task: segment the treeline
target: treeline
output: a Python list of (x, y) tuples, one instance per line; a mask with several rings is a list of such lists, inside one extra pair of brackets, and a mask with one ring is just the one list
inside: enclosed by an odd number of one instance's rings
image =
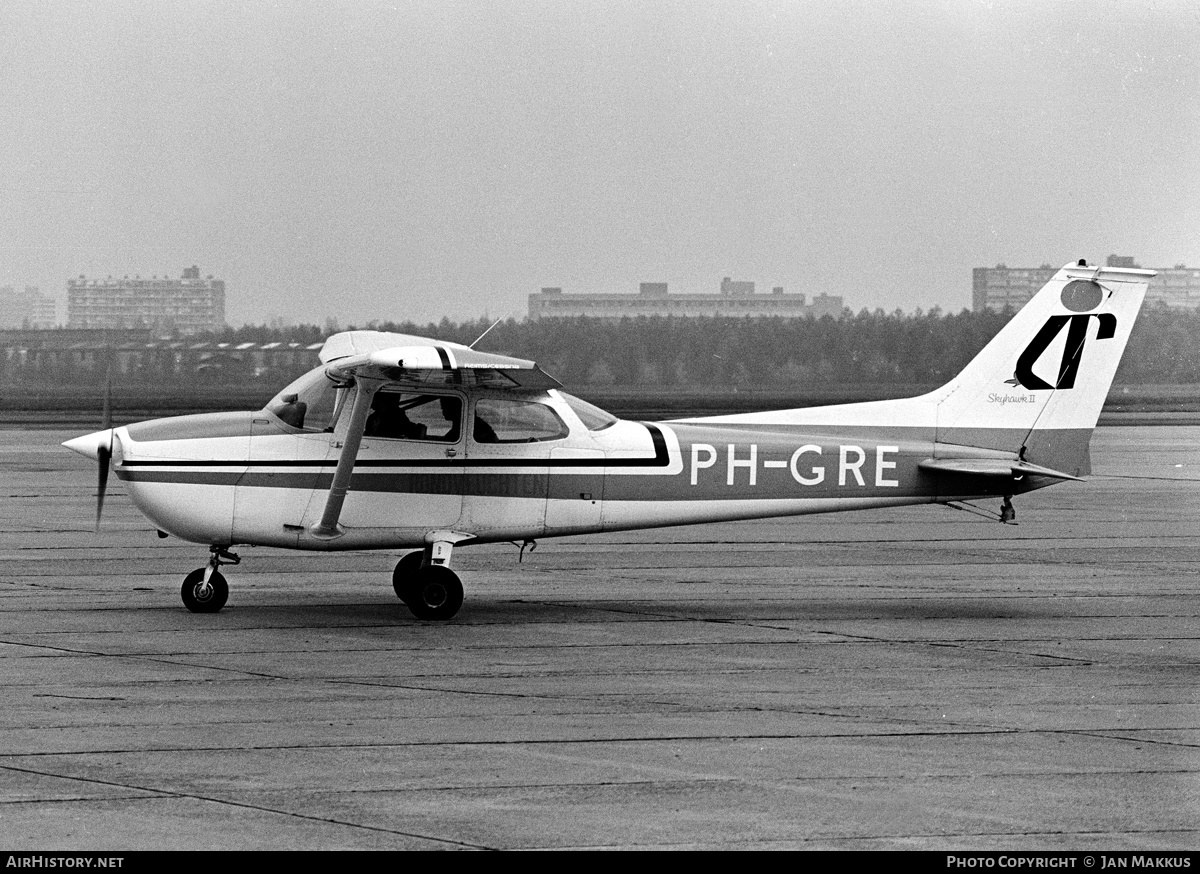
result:
[[(687, 389), (759, 387), (786, 391), (831, 386), (935, 386), (956, 375), (1011, 317), (1011, 313), (863, 312), (838, 319), (704, 318), (642, 317), (611, 322), (587, 318), (500, 322), (478, 343), (478, 349), (532, 359), (568, 386), (603, 388)], [(134, 353), (100, 350), (81, 356), (7, 361), (5, 384), (96, 384), (119, 356), (125, 356), (113, 370), (117, 382), (152, 386), (279, 386), (317, 365), (316, 353), (305, 349), (339, 329), (309, 325), (286, 329), (249, 326), (208, 335), (186, 337), (186, 343), (156, 344), (157, 350)], [(1139, 385), (1200, 383), (1200, 310), (1186, 311), (1158, 306), (1145, 309), (1135, 327), (1116, 382)], [(382, 323), (360, 326), (471, 344), (490, 327), (487, 319), (457, 323)], [(261, 351), (269, 343), (298, 344), (289, 350)], [(255, 349), (237, 350), (240, 344), (253, 344)]]
[[(765, 319), (643, 317), (610, 322), (587, 318), (526, 321), (509, 320), (496, 325), (479, 344), (479, 349), (530, 358), (568, 385), (609, 386), (797, 386), (817, 384), (937, 384), (958, 373), (1013, 315), (1009, 312), (943, 314), (936, 310), (926, 313), (866, 311), (839, 319)], [(1169, 384), (1200, 383), (1200, 310), (1185, 311), (1160, 305), (1142, 310), (1116, 379), (1124, 384)], [(371, 324), (372, 329), (408, 333), (471, 344), (490, 326), (487, 319), (465, 322)], [(284, 332), (247, 327), (213, 338), (237, 342), (318, 341), (324, 332), (313, 325)]]

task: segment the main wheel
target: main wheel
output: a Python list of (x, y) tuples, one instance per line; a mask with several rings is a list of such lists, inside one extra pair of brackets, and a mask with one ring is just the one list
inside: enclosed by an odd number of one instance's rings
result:
[(215, 569), (210, 576), (207, 587), (204, 583), (205, 568), (200, 568), (187, 575), (182, 585), (181, 596), (184, 604), (189, 611), (195, 613), (215, 613), (221, 610), (228, 598), (228, 585), (222, 574)]
[(416, 580), (423, 558), (423, 551), (415, 551), (407, 554), (400, 559), (393, 572), (393, 585), (396, 595), (408, 605), (416, 594), (415, 588)]
[(409, 598), (406, 602), (415, 617), (422, 620), (441, 621), (450, 619), (457, 613), (463, 602), (463, 588), (457, 575), (448, 568), (438, 565), (430, 565), (422, 570), (415, 576)]

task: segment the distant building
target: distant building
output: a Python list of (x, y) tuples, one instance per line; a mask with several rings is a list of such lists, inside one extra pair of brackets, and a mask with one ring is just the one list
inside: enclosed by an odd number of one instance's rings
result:
[(734, 281), (729, 277), (724, 277), (721, 282), (720, 293), (727, 296), (734, 295), (742, 296), (745, 295), (753, 295), (755, 292), (755, 283), (751, 281)]
[[(1046, 264), (1036, 268), (1010, 268), (1002, 263), (993, 268), (973, 268), (972, 309), (977, 312), (987, 309), (1001, 310), (1008, 306), (1016, 310), (1033, 297), (1055, 274), (1059, 268)], [(1158, 274), (1150, 280), (1146, 298), (1146, 305), (1164, 304), (1171, 307), (1193, 309), (1200, 307), (1200, 268), (1188, 268), (1181, 263), (1171, 267), (1154, 267)], [(1110, 255), (1105, 262), (1109, 267), (1139, 267), (1132, 256)]]
[(68, 327), (80, 329), (123, 329), (146, 328), (156, 332), (176, 332), (184, 334), (219, 330), (225, 326), (225, 283), (210, 276), (201, 279), (199, 268), (195, 266), (184, 270), (180, 279), (127, 277), (120, 279), (89, 280), (84, 276), (68, 281)]
[(57, 305), (54, 299), (41, 294), (37, 286), (26, 286), (23, 293), (18, 293), (10, 286), (0, 287), (0, 328), (47, 329), (57, 327)]
[(669, 294), (667, 283), (648, 282), (640, 284), (638, 293), (598, 293), (564, 294), (560, 287), (547, 287), (529, 297), (529, 319), (568, 318), (584, 316), (606, 319), (643, 316), (703, 316), (800, 318), (830, 316), (837, 318), (843, 314), (843, 298), (820, 293), (809, 303), (804, 294), (784, 292), (783, 287), (775, 287), (770, 295), (755, 295), (753, 282), (733, 281), (727, 277), (722, 280), (720, 294)]

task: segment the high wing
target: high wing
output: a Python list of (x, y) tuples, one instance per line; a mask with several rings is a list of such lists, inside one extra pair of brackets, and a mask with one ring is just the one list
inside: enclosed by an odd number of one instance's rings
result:
[(333, 335), (327, 339), (319, 354), (328, 377), (339, 382), (353, 381), (358, 385), (347, 430), (322, 517), (310, 530), (318, 537), (333, 538), (341, 535), (342, 529), (338, 523), (374, 395), (383, 386), (390, 383), (411, 384), (439, 383), (500, 389), (540, 390), (561, 387), (561, 383), (541, 370), (533, 361), (477, 351), (463, 345), (403, 334), (372, 331), (350, 331)]
[(478, 351), (460, 344), (438, 341), (412, 335), (363, 330), (338, 333), (328, 338), (319, 353), (320, 360), (327, 365), (326, 372), (332, 379), (339, 380), (361, 377), (401, 383), (428, 383), (433, 381), (498, 388), (541, 390), (561, 387), (561, 383), (544, 371), (534, 361)]

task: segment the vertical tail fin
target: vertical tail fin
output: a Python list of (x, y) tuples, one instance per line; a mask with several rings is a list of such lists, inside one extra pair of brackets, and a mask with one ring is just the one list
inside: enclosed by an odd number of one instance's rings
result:
[(968, 365), (955, 379), (929, 397), (937, 400), (937, 442), (1018, 452), (1032, 463), (1079, 475), (1090, 472), (1089, 442), (1154, 271), (1084, 266), (1082, 262), (1062, 268)]

